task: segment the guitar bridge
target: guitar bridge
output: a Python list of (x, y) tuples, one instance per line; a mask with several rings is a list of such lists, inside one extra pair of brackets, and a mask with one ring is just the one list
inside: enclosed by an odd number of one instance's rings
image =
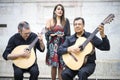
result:
[(75, 56), (70, 53), (69, 53), (72, 58), (77, 62), (78, 62), (78, 61)]

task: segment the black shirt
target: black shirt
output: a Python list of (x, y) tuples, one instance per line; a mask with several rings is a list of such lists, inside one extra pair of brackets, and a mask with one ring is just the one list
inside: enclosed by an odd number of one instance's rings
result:
[[(96, 36), (94, 36), (94, 37), (91, 41), (92, 45), (97, 48), (101, 50), (109, 50), (110, 48), (109, 40), (108, 40), (106, 35), (104, 39), (103, 37), (102, 40)], [(67, 53), (67, 48), (70, 46), (74, 45), (78, 37), (77, 38), (76, 34), (75, 34), (71, 36), (66, 39), (64, 43), (60, 46), (58, 50), (58, 54), (61, 55)], [(95, 50), (93, 50), (93, 54), (89, 55), (88, 58), (87, 62), (93, 62), (96, 60), (96, 56), (95, 52), (96, 54)], [(89, 37), (91, 33), (85, 31), (83, 35), (81, 36), (87, 38)]]
[[(10, 54), (14, 48), (20, 45), (28, 45), (33, 42), (33, 41), (37, 36), (35, 33), (31, 32), (29, 38), (28, 36), (27, 40), (24, 40), (20, 34), (21, 33), (17, 33), (15, 34), (9, 39), (8, 44), (3, 54), (3, 57), (6, 61), (7, 59), (8, 54)], [(39, 41), (37, 41), (34, 47), (35, 54), (36, 52), (36, 47), (39, 51), (43, 52), (45, 50), (41, 50)]]

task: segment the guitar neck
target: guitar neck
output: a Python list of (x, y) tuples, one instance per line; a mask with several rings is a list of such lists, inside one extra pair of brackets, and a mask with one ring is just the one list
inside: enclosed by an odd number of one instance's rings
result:
[[(99, 31), (98, 28), (98, 26), (93, 32), (87, 39), (87, 40), (79, 47), (83, 50), (85, 47), (93, 38), (98, 32)], [(103, 25), (102, 23), (101, 25)]]
[(30, 51), (35, 45), (38, 40), (38, 38), (37, 36), (31, 44), (30, 44), (28, 48), (29, 48)]
[[(97, 33), (99, 31), (98, 28), (98, 26), (93, 32), (84, 43), (80, 46), (80, 47), (82, 51), (85, 47), (91, 40)], [(111, 22), (115, 16), (113, 15), (115, 14), (109, 14), (103, 21), (100, 25), (104, 26), (106, 24)]]
[[(31, 50), (35, 45), (38, 40), (38, 37), (36, 37), (33, 42), (29, 45), (28, 49)], [(45, 31), (44, 27), (40, 33), (42, 36), (44, 34), (46, 30)]]

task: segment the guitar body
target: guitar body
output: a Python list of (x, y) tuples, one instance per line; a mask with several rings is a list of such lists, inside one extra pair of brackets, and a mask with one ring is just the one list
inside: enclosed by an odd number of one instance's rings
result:
[[(84, 63), (85, 59), (87, 55), (91, 54), (91, 53), (93, 49), (93, 47), (91, 43), (89, 42), (83, 50), (79, 53), (75, 54), (76, 53), (71, 53), (72, 55), (78, 60), (76, 61), (70, 54), (70, 53), (69, 53), (63, 54), (62, 57), (64, 62), (67, 66), (68, 67), (73, 70), (79, 70), (77, 69), (81, 68)], [(87, 39), (83, 37), (79, 37), (76, 41), (77, 42), (73, 45), (71, 46), (75, 46), (78, 47), (83, 44), (86, 40)]]
[[(24, 69), (26, 69), (30, 67), (34, 64), (36, 58), (35, 55), (34, 49), (32, 47), (31, 51), (30, 56), (29, 58), (24, 58), (20, 57), (14, 60), (13, 61), (14, 64), (18, 67)], [(14, 49), (12, 52), (12, 54), (22, 54), (20, 52), (25, 50), (28, 46), (29, 45), (21, 45), (19, 46), (18, 46), (15, 48)]]

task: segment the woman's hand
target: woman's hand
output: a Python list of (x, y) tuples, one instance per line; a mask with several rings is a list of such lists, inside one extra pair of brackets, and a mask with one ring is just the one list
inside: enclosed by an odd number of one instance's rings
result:
[(56, 36), (58, 34), (50, 34), (50, 36)]
[(56, 35), (59, 37), (63, 37), (64, 35), (64, 33)]

